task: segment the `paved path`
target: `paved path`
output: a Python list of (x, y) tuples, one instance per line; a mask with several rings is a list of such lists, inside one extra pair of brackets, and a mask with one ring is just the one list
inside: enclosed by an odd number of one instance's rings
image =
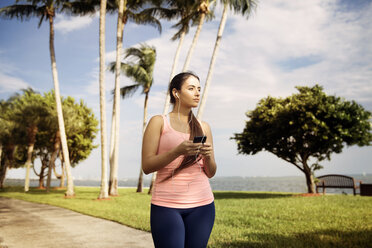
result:
[(32, 203), (15, 199), (0, 197), (0, 248), (77, 248), (99, 248), (103, 248), (107, 247), (112, 248), (142, 248), (154, 247), (152, 241), (151, 234), (147, 232), (141, 231), (110, 221), (88, 216), (69, 210), (57, 207), (42, 204)]

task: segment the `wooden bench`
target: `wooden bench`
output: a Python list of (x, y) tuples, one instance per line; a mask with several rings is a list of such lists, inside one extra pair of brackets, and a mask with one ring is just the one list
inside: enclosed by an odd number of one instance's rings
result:
[(318, 189), (321, 188), (323, 189), (323, 194), (325, 194), (326, 188), (349, 188), (353, 189), (353, 192), (355, 196), (356, 194), (356, 189), (359, 188), (356, 184), (356, 183), (353, 177), (345, 176), (346, 175), (330, 174), (329, 175), (325, 175), (317, 177), (320, 181), (316, 183), (316, 191), (318, 194)]

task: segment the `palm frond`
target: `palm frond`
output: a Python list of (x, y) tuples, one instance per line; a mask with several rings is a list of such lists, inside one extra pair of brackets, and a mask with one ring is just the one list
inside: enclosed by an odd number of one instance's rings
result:
[(146, 24), (155, 27), (159, 32), (160, 34), (162, 31), (162, 27), (160, 22), (156, 17), (149, 15), (146, 14), (146, 12), (135, 13), (131, 11), (127, 11), (127, 15), (128, 19), (132, 21), (137, 24)]
[(133, 85), (127, 86), (120, 88), (120, 93), (123, 99), (124, 98), (129, 97), (133, 95), (137, 89), (142, 85), (138, 84), (135, 84)]
[(37, 7), (39, 6), (28, 4), (14, 4), (0, 9), (0, 17), (4, 18), (5, 19), (11, 19), (16, 18), (22, 21), (27, 20), (28, 20), (33, 17), (39, 17), (44, 15), (45, 11), (45, 6)]
[(145, 15), (157, 17), (161, 19), (171, 20), (182, 16), (182, 12), (178, 9), (173, 8), (169, 9), (161, 7), (155, 7), (151, 8), (148, 8), (140, 12)]
[(81, 16), (86, 15), (93, 15), (97, 12), (100, 5), (100, 0), (76, 0), (72, 2), (67, 2), (63, 3), (61, 10), (61, 12), (72, 15), (77, 15)]
[(122, 65), (121, 69), (124, 74), (135, 82), (136, 82), (141, 85), (144, 86), (149, 79), (149, 76), (147, 72), (144, 68), (137, 64), (132, 64), (134, 63), (128, 64), (122, 63)]
[(249, 18), (249, 17), (254, 10), (256, 10), (257, 6), (257, 0), (221, 0), (221, 1), (224, 5), (226, 4), (229, 6), (230, 10), (234, 11), (235, 14), (240, 14)]
[(114, 62), (116, 61), (112, 62), (109, 64), (107, 69), (111, 72), (115, 73), (113, 72), (115, 72), (116, 62)]

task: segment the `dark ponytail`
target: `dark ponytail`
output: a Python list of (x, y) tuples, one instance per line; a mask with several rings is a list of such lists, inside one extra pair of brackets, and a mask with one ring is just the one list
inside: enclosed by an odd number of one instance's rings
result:
[[(174, 89), (181, 90), (183, 83), (191, 76), (195, 77), (196, 78), (200, 81), (200, 80), (198, 76), (191, 72), (182, 72), (173, 77), (173, 78), (169, 86), (170, 102), (175, 105), (176, 100), (172, 93), (173, 88)], [(189, 140), (194, 140), (192, 139), (196, 136), (200, 136), (204, 135), (201, 125), (191, 110), (188, 117), (189, 126), (190, 130), (190, 136)], [(197, 157), (198, 156), (194, 156), (190, 155), (192, 156), (185, 156), (179, 167), (174, 170), (173, 174), (164, 179), (163, 181), (165, 181), (177, 174), (182, 170), (189, 167), (199, 160), (201, 160), (201, 156)]]

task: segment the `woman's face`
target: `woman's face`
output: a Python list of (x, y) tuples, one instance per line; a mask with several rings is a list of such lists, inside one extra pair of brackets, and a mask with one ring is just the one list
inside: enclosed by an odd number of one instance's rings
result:
[(195, 77), (193, 76), (189, 76), (185, 81), (182, 86), (180, 91), (178, 91), (178, 95), (179, 95), (181, 100), (181, 104), (186, 106), (187, 107), (197, 107), (200, 99), (200, 93), (201, 89), (199, 80)]

